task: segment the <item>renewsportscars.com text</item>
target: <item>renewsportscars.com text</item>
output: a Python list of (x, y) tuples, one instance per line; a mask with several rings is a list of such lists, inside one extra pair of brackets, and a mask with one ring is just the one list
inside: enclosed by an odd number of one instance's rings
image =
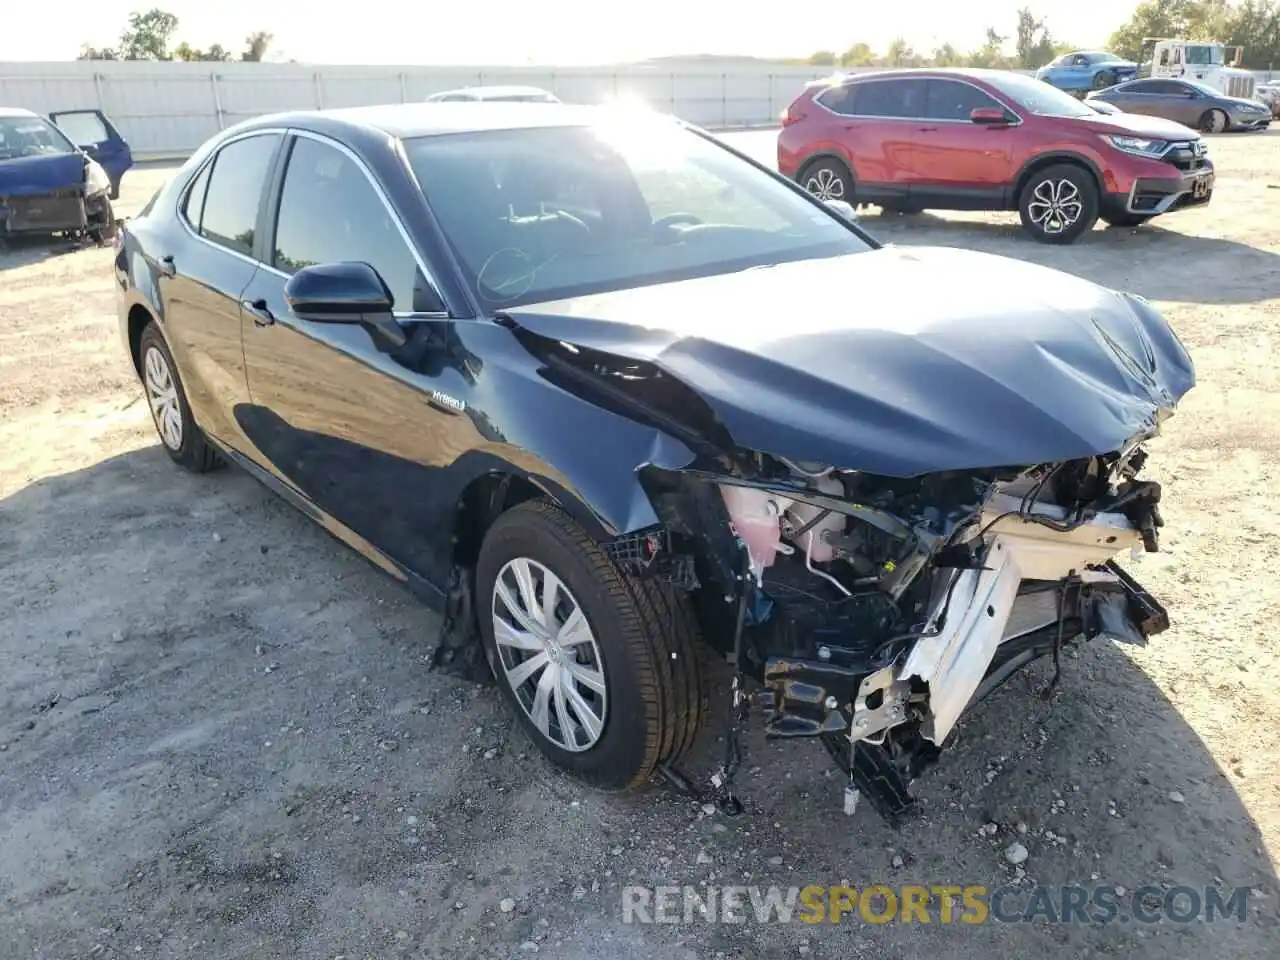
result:
[(1141, 886), (1125, 898), (1112, 886), (1039, 886), (1028, 889), (1011, 886), (990, 888), (983, 885), (873, 885), (861, 889), (847, 886), (764, 887), (762, 886), (627, 886), (622, 889), (622, 918), (624, 923), (865, 923), (986, 924), (991, 922), (1008, 923), (1094, 924), (1133, 923), (1140, 924), (1245, 921), (1250, 887), (1241, 887)]

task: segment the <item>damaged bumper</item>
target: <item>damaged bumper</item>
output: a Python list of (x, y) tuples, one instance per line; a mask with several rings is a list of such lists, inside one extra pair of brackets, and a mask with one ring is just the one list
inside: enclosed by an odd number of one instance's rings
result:
[[(763, 710), (766, 735), (776, 738), (819, 737), (850, 778), (850, 789), (892, 820), (913, 805), (907, 787), (938, 755), (966, 710), (1035, 658), (1058, 654), (1067, 643), (1102, 638), (1137, 644), (1169, 627), (1165, 609), (1112, 559), (1122, 551), (1158, 550), (1159, 486), (1134, 479), (1144, 457), (1139, 452), (1132, 465), (1121, 455), (1027, 468), (1010, 481), (962, 475), (887, 482), (829, 470), (796, 479), (807, 491), (713, 481), (726, 510), (727, 544), (704, 532), (707, 549), (741, 557), (744, 569), (737, 577), (742, 615), (729, 658), (760, 685), (751, 701)], [(673, 580), (680, 566), (666, 541), (650, 544), (650, 568)], [(966, 489), (984, 492), (966, 506)]]

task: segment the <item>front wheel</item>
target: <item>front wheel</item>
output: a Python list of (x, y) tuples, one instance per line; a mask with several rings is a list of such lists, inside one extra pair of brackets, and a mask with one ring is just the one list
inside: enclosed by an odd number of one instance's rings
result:
[(1057, 164), (1037, 171), (1028, 179), (1020, 194), (1019, 211), (1024, 229), (1040, 242), (1059, 245), (1070, 244), (1093, 227), (1099, 216), (1099, 191), (1091, 175), (1081, 167), (1070, 164)]
[(1198, 126), (1202, 132), (1215, 134), (1224, 132), (1228, 124), (1228, 117), (1224, 111), (1214, 109), (1205, 112), (1200, 119)]
[(1092, 89), (1097, 90), (1106, 89), (1114, 84), (1114, 79), (1111, 73), (1105, 71), (1101, 71), (1094, 76), (1092, 83)]
[(623, 571), (575, 521), (548, 501), (534, 500), (516, 506), (498, 518), (484, 540), (477, 567), (478, 616), (486, 655), (502, 692), (533, 742), (555, 765), (600, 789), (615, 790), (637, 787), (650, 778), (660, 763), (673, 761), (691, 747), (705, 711), (701, 674), (693, 643), (697, 632), (687, 599), (664, 581), (636, 579)]

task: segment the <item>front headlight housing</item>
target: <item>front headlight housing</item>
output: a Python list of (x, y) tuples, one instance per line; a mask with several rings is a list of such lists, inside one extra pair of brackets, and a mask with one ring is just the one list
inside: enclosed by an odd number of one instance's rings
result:
[(1164, 140), (1123, 135), (1104, 135), (1104, 139), (1117, 149), (1130, 154), (1148, 157), (1160, 157), (1168, 147), (1168, 142)]
[(91, 159), (86, 159), (85, 168), (85, 196), (93, 196), (110, 190), (110, 178), (100, 164)]

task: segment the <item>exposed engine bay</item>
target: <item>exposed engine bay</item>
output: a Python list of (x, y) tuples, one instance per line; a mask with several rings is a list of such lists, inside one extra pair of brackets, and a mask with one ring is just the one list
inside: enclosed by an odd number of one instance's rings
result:
[[(1058, 655), (1070, 641), (1103, 636), (1135, 644), (1168, 627), (1165, 611), (1112, 560), (1121, 550), (1158, 550), (1160, 486), (1138, 477), (1146, 455), (1136, 444), (1119, 454), (1007, 469), (952, 472), (901, 480), (754, 454), (730, 478), (694, 470), (649, 476), (652, 491), (665, 513), (663, 528), (616, 545), (618, 558), (696, 589), (704, 623), (722, 623), (710, 636), (735, 665), (733, 723), (744, 719), (750, 701), (762, 708), (769, 737), (820, 737), (850, 779), (846, 808), (864, 795), (885, 817), (896, 818), (910, 809), (909, 782), (937, 757), (964, 710), (1034, 658)], [(727, 761), (712, 781), (724, 797), (740, 758), (735, 729), (730, 731)]]

